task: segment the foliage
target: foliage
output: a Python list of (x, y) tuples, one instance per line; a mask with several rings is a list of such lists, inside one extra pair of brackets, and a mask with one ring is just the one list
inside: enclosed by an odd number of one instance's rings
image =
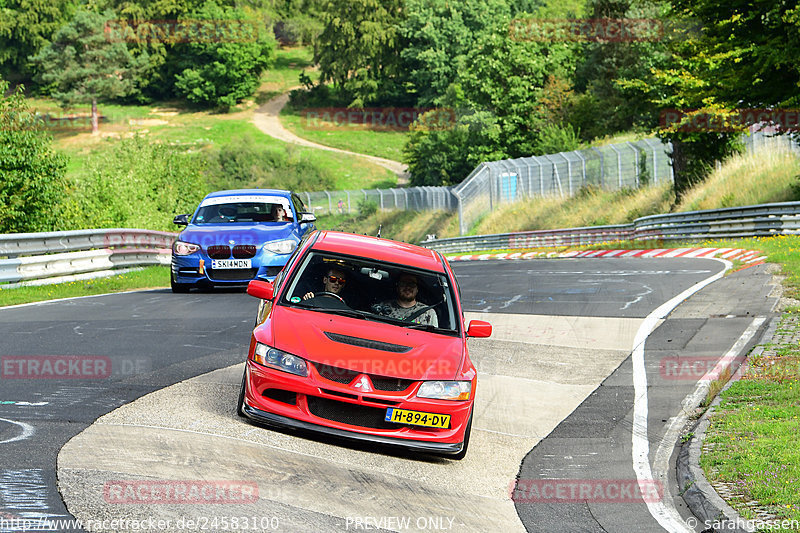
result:
[(86, 103), (94, 99), (112, 99), (125, 96), (134, 91), (135, 83), (132, 74), (139, 65), (133, 59), (124, 43), (111, 41), (106, 38), (104, 31), (106, 23), (114, 17), (110, 11), (102, 14), (81, 10), (76, 12), (71, 21), (56, 32), (51, 43), (36, 56), (31, 59), (40, 69), (40, 78), (43, 83), (52, 87), (51, 96), (65, 104)]
[(511, 16), (511, 8), (505, 0), (467, 0), (463, 2), (453, 2), (449, 0), (407, 0), (405, 6), (407, 16), (400, 23), (399, 32), (403, 40), (403, 47), (400, 52), (403, 74), (407, 79), (407, 90), (414, 95), (418, 106), (441, 105), (448, 87), (457, 80), (458, 73), (465, 68), (467, 59), (466, 55), (479, 37), (495, 25), (508, 23)]
[(209, 187), (213, 189), (252, 188), (275, 188), (302, 191), (329, 190), (335, 188), (334, 178), (327, 171), (304, 158), (292, 147), (287, 148), (264, 146), (258, 143), (250, 136), (246, 136), (234, 142), (226, 144), (209, 154), (206, 174)]
[(92, 103), (93, 131), (97, 123), (96, 101), (101, 100), (111, 100), (127, 96), (135, 92), (138, 73), (149, 61), (146, 53), (134, 60), (125, 43), (107, 39), (104, 30), (107, 22), (115, 16), (110, 11), (102, 14), (79, 9), (69, 23), (61, 27), (53, 36), (53, 41), (31, 60), (37, 67), (39, 78), (49, 89), (52, 96), (64, 105), (80, 103)]
[(65, 229), (118, 227), (172, 230), (171, 221), (175, 214), (191, 212), (208, 191), (203, 176), (204, 162), (200, 156), (160, 143), (150, 143), (139, 136), (118, 141), (114, 150), (93, 155), (87, 161), (85, 171), (70, 196), (64, 217)]
[(441, 127), (425, 127), (427, 113), (423, 114), (419, 124), (412, 126), (409, 139), (404, 149), (405, 158), (411, 175), (410, 184), (414, 186), (440, 186), (460, 183), (480, 162), (501, 159), (506, 155), (496, 148), (499, 143), (500, 129), (494, 116), (486, 112), (465, 112), (457, 117), (453, 124), (446, 124)]
[(268, 34), (258, 19), (247, 17), (243, 11), (217, 5), (213, 0), (209, 0), (198, 10), (179, 17), (179, 21), (189, 24), (194, 20), (207, 21), (211, 24), (232, 23), (230, 28), (235, 28), (230, 37), (215, 39), (198, 38), (175, 44), (168, 57), (166, 68), (174, 71), (175, 91), (188, 101), (196, 104), (226, 108), (232, 107), (245, 98), (252, 96), (258, 87), (261, 74), (274, 62), (276, 44), (274, 38)]
[(376, 202), (367, 200), (368, 199), (364, 198), (359, 200), (357, 204), (358, 218), (361, 219), (366, 219), (378, 212), (378, 205)]
[(26, 77), (32, 75), (28, 65), (28, 57), (37, 54), (46, 44), (56, 30), (67, 21), (75, 7), (75, 3), (70, 0), (3, 0), (0, 4), (0, 68), (0, 74), (9, 79), (12, 75)]
[(327, 0), (322, 14), (324, 28), (318, 39), (315, 59), (320, 65), (320, 83), (331, 81), (335, 87), (344, 91), (353, 107), (362, 107), (382, 100), (396, 102), (401, 93), (398, 78), (400, 67), (400, 44), (398, 28), (404, 13), (402, 0)]
[(744, 0), (672, 0), (677, 11), (686, 13), (702, 26), (703, 32), (694, 39), (695, 53), (698, 58), (706, 58), (704, 80), (707, 84), (706, 90), (719, 101), (732, 107), (797, 106), (800, 100), (797, 89), (800, 80), (800, 7), (794, 2), (751, 2)]
[[(653, 110), (646, 94), (632, 87), (620, 85), (619, 80), (648, 78), (652, 70), (666, 65), (670, 57), (667, 35), (650, 35), (644, 32), (642, 37), (628, 41), (612, 42), (604, 41), (588, 42), (583, 45), (582, 56), (575, 73), (574, 82), (576, 93), (569, 115), (569, 122), (579, 129), (582, 140), (586, 141), (623, 131), (652, 129), (655, 125)], [(618, 19), (651, 20), (660, 28), (667, 27), (670, 21), (668, 5), (664, 1), (644, 2), (633, 0), (597, 0), (591, 3), (591, 11), (587, 16), (592, 19)]]
[(56, 224), (59, 206), (66, 186), (65, 174), (66, 158), (52, 150), (50, 136), (45, 132), (42, 124), (30, 111), (24, 99), (22, 86), (8, 96), (4, 96), (9, 85), (0, 79), (0, 233), (45, 231), (53, 229)]

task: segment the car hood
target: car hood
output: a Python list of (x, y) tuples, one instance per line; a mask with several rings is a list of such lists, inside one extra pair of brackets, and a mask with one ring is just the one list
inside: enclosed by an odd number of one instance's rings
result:
[(455, 379), (461, 367), (464, 349), (462, 338), (400, 327), (385, 323), (276, 305), (273, 310), (270, 322), (273, 344), (276, 348), (302, 357), (312, 362), (369, 374), (415, 380)]
[(197, 244), (205, 248), (212, 245), (230, 245), (232, 240), (234, 244), (256, 244), (285, 239), (292, 236), (293, 225), (289, 223), (283, 224), (264, 224), (242, 225), (236, 224), (195, 226), (191, 225), (179, 234), (178, 240)]

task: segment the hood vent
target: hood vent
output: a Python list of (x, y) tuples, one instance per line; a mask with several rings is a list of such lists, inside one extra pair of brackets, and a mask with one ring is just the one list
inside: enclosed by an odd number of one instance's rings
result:
[(329, 332), (325, 332), (325, 334), (330, 340), (345, 344), (373, 349), (395, 353), (406, 353), (410, 351), (412, 347), (356, 337)]

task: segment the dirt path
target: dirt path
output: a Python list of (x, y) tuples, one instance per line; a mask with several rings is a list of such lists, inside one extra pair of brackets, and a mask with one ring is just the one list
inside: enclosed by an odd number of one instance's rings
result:
[(408, 181), (407, 166), (400, 162), (383, 158), (330, 147), (301, 138), (288, 130), (280, 123), (279, 116), (281, 109), (288, 103), (289, 96), (288, 92), (272, 99), (257, 109), (254, 115), (254, 123), (265, 134), (282, 141), (313, 148), (357, 156), (366, 159), (391, 171), (398, 176), (398, 185), (406, 185)]

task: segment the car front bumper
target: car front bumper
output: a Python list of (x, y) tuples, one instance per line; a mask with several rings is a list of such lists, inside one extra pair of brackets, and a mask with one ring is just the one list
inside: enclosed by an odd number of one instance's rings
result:
[[(250, 419), (268, 425), (291, 429), (300, 429), (353, 440), (365, 441), (438, 454), (457, 454), (462, 450), (465, 430), (472, 408), (472, 401), (452, 402), (416, 398), (413, 393), (414, 387), (395, 393), (376, 391), (361, 394), (345, 384), (335, 383), (321, 378), (315, 369), (309, 377), (300, 377), (260, 365), (247, 359), (246, 388), (243, 410)], [(451, 427), (446, 429), (404, 425), (382, 421), (388, 407), (451, 415)]]

